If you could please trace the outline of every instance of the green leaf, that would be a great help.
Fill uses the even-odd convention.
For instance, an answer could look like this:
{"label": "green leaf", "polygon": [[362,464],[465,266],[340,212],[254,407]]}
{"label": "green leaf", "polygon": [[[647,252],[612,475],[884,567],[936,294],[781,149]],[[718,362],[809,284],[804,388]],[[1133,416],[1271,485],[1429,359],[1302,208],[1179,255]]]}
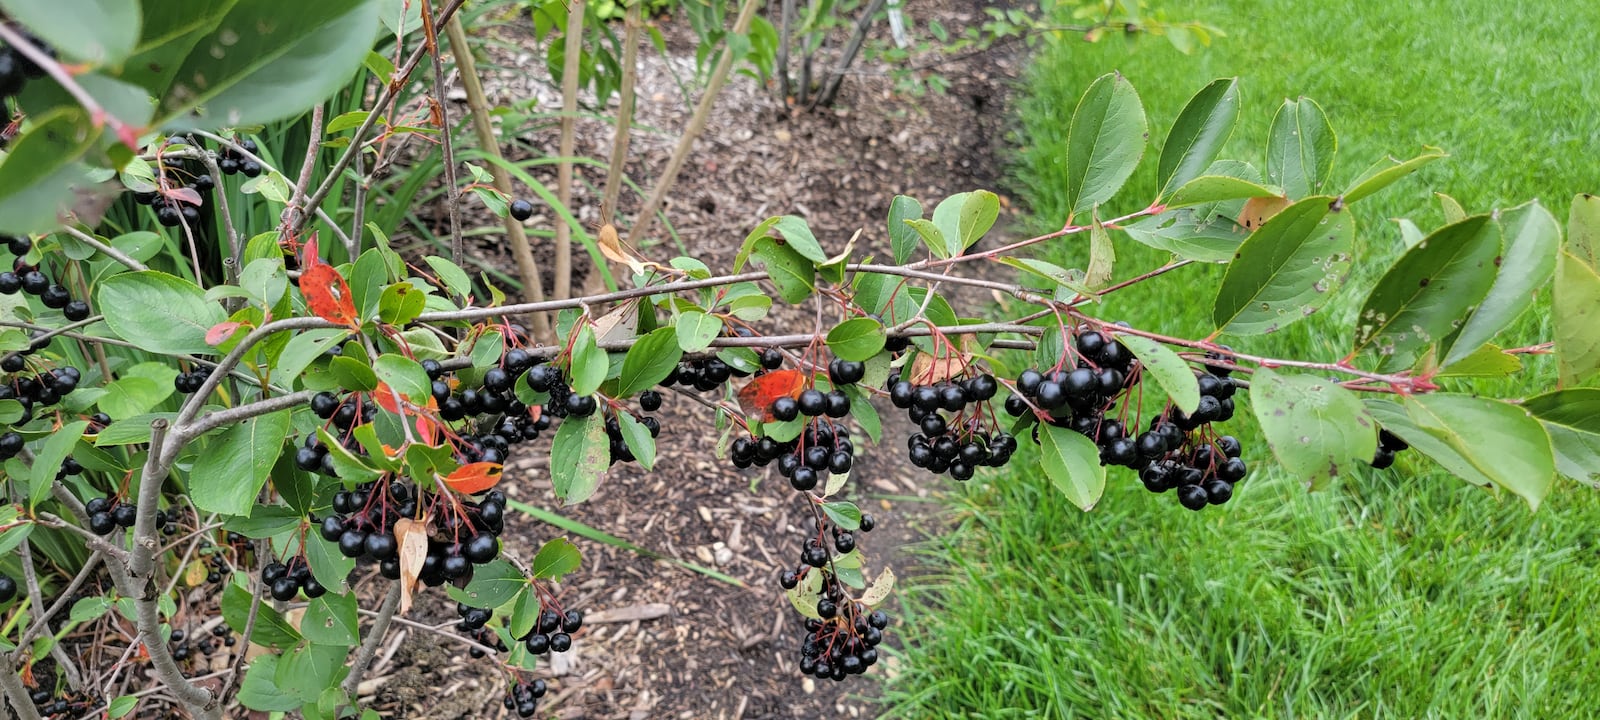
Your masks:
{"label": "green leaf", "polygon": [[754,255],[768,271],[770,279],[777,288],[779,296],[792,305],[798,303],[811,295],[814,290],[815,265],[788,245],[779,245],[771,237],[762,237],[755,242]]}
{"label": "green leaf", "polygon": [[[269,602],[264,601],[259,607],[254,631],[251,637],[251,643],[276,648],[291,647],[300,642],[302,637]],[[241,633],[245,630],[253,600],[250,592],[241,584],[247,581],[242,575],[236,574],[234,580],[228,584],[223,593],[221,611],[228,625],[236,632]]]}
{"label": "green leaf", "polygon": [[1146,374],[1154,379],[1175,406],[1186,413],[1191,413],[1197,408],[1200,398],[1196,375],[1189,365],[1171,349],[1165,345],[1145,337],[1123,334],[1115,338],[1129,349],[1142,364]]}
{"label": "green leaf", "polygon": [[1307,97],[1296,100],[1286,100],[1274,117],[1269,131],[1266,176],[1268,181],[1284,189],[1285,195],[1291,199],[1302,198],[1322,191],[1331,174],[1337,147],[1336,137],[1321,107]]}
{"label": "green leaf", "polygon": [[1554,349],[1558,364],[1561,383],[1568,386],[1585,384],[1600,376],[1600,274],[1569,251],[1563,251],[1558,259],[1553,296],[1552,313]]}
{"label": "green leaf", "polygon": [[940,229],[932,220],[918,219],[909,219],[904,221],[905,225],[915,231],[932,254],[942,259],[950,257],[949,243]]}
{"label": "green leaf", "polygon": [[382,296],[390,280],[387,267],[379,249],[373,248],[361,254],[349,272],[349,282],[352,302],[360,318],[372,318],[378,310]]}
{"label": "green leaf", "polygon": [[221,305],[206,300],[204,291],[187,280],[153,270],[121,273],[102,280],[96,291],[96,308],[104,314],[106,323],[119,338],[135,344],[145,351],[163,354],[215,354],[216,350],[206,343],[205,336],[212,327],[228,319]]}
{"label": "green leaf", "polygon": [[1494,337],[1532,305],[1535,294],[1549,283],[1554,272],[1560,241],[1560,228],[1555,218],[1535,201],[1502,212],[1498,220],[1504,239],[1504,248],[1497,259],[1494,280],[1482,302],[1450,340],[1443,365],[1447,367],[1471,354]]}
{"label": "green leaf", "polygon": [[956,256],[975,243],[992,228],[998,217],[999,209],[998,196],[990,191],[980,190],[955,194],[940,203],[935,209],[932,220],[946,244],[944,257]]}
{"label": "green leaf", "polygon": [[1440,202],[1446,224],[1454,224],[1466,219],[1467,213],[1458,201],[1444,193],[1435,193]]}
{"label": "green leaf", "polygon": [[758,242],[767,237],[771,229],[778,222],[778,217],[770,217],[759,224],[747,235],[736,255],[733,268],[734,273],[740,272],[752,254]]}
{"label": "green leaf", "polygon": [[1521,370],[1524,366],[1517,356],[1503,352],[1502,348],[1492,344],[1482,344],[1478,349],[1455,361],[1435,375],[1436,378],[1457,377],[1506,377]]}
{"label": "green leaf", "polygon": [[1567,230],[1566,249],[1592,269],[1600,269],[1600,196],[1589,194],[1581,194],[1574,197],[1569,215]]}
{"label": "green leaf", "polygon": [[1232,259],[1243,241],[1248,238],[1249,232],[1230,218],[1223,216],[1207,216],[1192,209],[1180,209],[1144,219],[1121,227],[1130,238],[1144,245],[1171,253],[1180,257],[1200,262],[1220,262]]}
{"label": "green leaf", "polygon": [[306,330],[291,337],[280,356],[275,367],[270,367],[274,382],[288,382],[296,378],[329,348],[343,341],[349,334],[347,330],[331,328]]}
{"label": "green leaf", "polygon": [[290,427],[290,411],[282,410],[242,421],[216,436],[199,456],[190,474],[188,484],[191,500],[201,510],[227,515],[248,515],[282,449]]}
{"label": "green leaf", "polygon": [[1090,255],[1088,265],[1085,271],[1083,284],[1088,290],[1096,292],[1111,285],[1113,278],[1115,259],[1115,250],[1111,240],[1104,227],[1097,218],[1091,226],[1090,237]]}
{"label": "green leaf", "polygon": [[206,37],[199,38],[177,69],[168,76],[163,68],[151,83],[170,77],[170,83],[147,87],[160,96],[158,111],[164,126],[224,127],[266,122],[294,115],[325,99],[350,80],[370,50],[379,28],[378,14],[386,4],[380,0],[293,0],[240,0]]}
{"label": "green leaf", "polygon": [[1354,340],[1355,352],[1371,350],[1383,358],[1380,367],[1392,370],[1410,366],[1425,349],[1444,340],[1472,307],[1482,301],[1496,277],[1495,259],[1500,255],[1500,229],[1485,214],[1443,227],[1406,253],[1389,268],[1371,291],[1359,315]]}
{"label": "green leaf", "polygon": [[447,592],[452,598],[473,607],[492,609],[498,608],[514,599],[520,591],[528,587],[528,583],[519,570],[504,559],[495,559],[474,569],[471,581],[463,588],[448,587]]}
{"label": "green leaf", "polygon": [[821,620],[820,616],[815,607],[821,598],[822,578],[822,572],[808,572],[794,588],[785,590],[785,595],[797,612],[807,618]]}
{"label": "green leaf", "polygon": [[604,422],[598,413],[582,418],[568,417],[561,422],[552,444],[550,462],[554,493],[568,505],[583,502],[593,494],[609,464],[609,445]]}
{"label": "green leaf", "polygon": [[426,372],[418,362],[397,353],[387,353],[379,356],[374,364],[373,371],[378,380],[386,384],[392,389],[408,399],[419,404],[424,404],[431,395],[431,383]]}
{"label": "green leaf", "polygon": [[654,386],[669,376],[681,358],[683,352],[676,338],[676,330],[672,327],[664,327],[653,331],[637,340],[624,357],[618,383],[617,397],[630,396]]}
{"label": "green leaf", "polygon": [[1447,469],[1463,477],[1475,474],[1523,498],[1536,511],[1553,483],[1555,468],[1551,439],[1541,424],[1524,409],[1496,400],[1458,394],[1437,393],[1405,398],[1405,410],[1415,427],[1430,437],[1435,443],[1411,442],[1415,433],[1399,436]]}
{"label": "green leaf", "polygon": [[[882,428],[882,421],[876,409],[861,388],[866,387],[881,387],[884,382],[880,381],[869,385],[865,383],[844,387],[843,391],[851,398],[851,405],[850,416],[855,419],[873,443],[877,443],[881,440]],[[885,354],[878,357],[887,357]]]}
{"label": "green leaf", "polygon": [[447,290],[458,296],[465,297],[472,294],[472,283],[465,271],[446,258],[431,255],[423,257],[424,259]]}
{"label": "green leaf", "polygon": [[1082,510],[1087,511],[1093,508],[1103,494],[1105,486],[1105,467],[1100,463],[1099,452],[1093,441],[1083,435],[1069,429],[1042,423],[1040,430],[1041,462],[1046,475],[1057,489]]}
{"label": "green leaf", "polygon": [[1353,247],[1354,219],[1349,212],[1330,212],[1331,197],[1309,197],[1284,209],[1257,229],[1239,248],[1219,288],[1212,317],[1220,329],[1237,334],[1269,333],[1305,318],[1325,304],[1347,275]]}
{"label": "green leaf", "polygon": [[324,689],[334,685],[344,670],[348,648],[343,646],[312,644],[301,644],[279,657],[275,683],[282,690],[294,695],[307,703],[315,703]]}
{"label": "green leaf", "polygon": [[224,528],[231,532],[235,532],[248,538],[257,539],[272,537],[300,527],[306,515],[290,507],[279,505],[264,505],[255,508],[248,516],[236,516],[225,519]]}
{"label": "green leaf", "polygon": [[690,310],[680,314],[676,323],[678,344],[683,352],[696,352],[706,349],[715,338],[722,332],[723,322],[720,317],[696,310]]}
{"label": "green leaf", "polygon": [[837,501],[822,503],[820,507],[829,520],[842,530],[854,531],[859,529],[862,514],[859,508],[851,502]]}
{"label": "green leaf", "polygon": [[107,709],[108,717],[114,720],[121,718],[129,714],[138,705],[138,698],[130,695],[123,695],[112,700],[109,704]]}
{"label": "green leaf", "polygon": [[1233,200],[1257,197],[1273,197],[1281,195],[1277,190],[1244,179],[1226,176],[1206,175],[1194,178],[1178,188],[1164,206],[1169,210],[1184,207]]}
{"label": "green leaf", "polygon": [[378,305],[378,317],[383,323],[399,326],[409,323],[424,311],[427,300],[427,294],[409,281],[392,283],[382,291]]}
{"label": "green leaf", "polygon": [[1448,155],[1433,148],[1426,148],[1423,154],[1402,162],[1390,156],[1380,160],[1361,174],[1342,195],[1346,203],[1353,203],[1374,194],[1415,171],[1425,165]]}
{"label": "green leaf", "polygon": [[609,369],[609,361],[607,353],[598,347],[592,325],[587,324],[577,330],[577,336],[572,345],[570,375],[572,393],[579,395],[589,395],[595,392],[605,379]]}
{"label": "green leaf", "polygon": [[330,374],[341,387],[347,390],[359,392],[369,392],[376,389],[378,381],[378,377],[373,369],[363,361],[347,355],[341,355],[331,359],[328,368]]}
{"label": "green leaf", "polygon": [[1075,109],[1068,132],[1066,199],[1072,215],[1088,211],[1112,198],[1135,170],[1145,149],[1147,128],[1146,117],[1137,93],[1129,82],[1118,73],[1101,76],[1087,90]]}
{"label": "green leaf", "polygon": [[139,3],[133,0],[65,0],[45,3],[34,0],[0,0],[0,5],[13,21],[19,23],[62,55],[88,65],[115,65],[131,53],[140,35],[141,16]]}
{"label": "green leaf", "polygon": [[1370,463],[1377,450],[1378,428],[1354,392],[1326,379],[1304,375],[1283,375],[1264,367],[1251,376],[1250,404],[1274,454],[1285,470],[1313,490],[1319,489],[1354,463]]}
{"label": "green leaf", "polygon": [[581,555],[576,547],[565,538],[559,537],[547,541],[539,550],[532,563],[532,569],[536,578],[559,581],[562,577],[578,568],[581,563]]}
{"label": "green leaf", "polygon": [[781,234],[786,246],[813,263],[823,263],[829,258],[815,238],[805,220],[799,216],[785,215],[777,218],[771,228]]}
{"label": "green leaf", "polygon": [[902,265],[908,262],[915,251],[919,234],[904,222],[907,220],[922,219],[923,208],[916,199],[902,195],[898,195],[891,201],[888,218],[888,234],[894,259],[897,265]]}
{"label": "green leaf", "polygon": [[1552,442],[1556,467],[1561,474],[1592,486],[1600,487],[1600,388],[1572,388],[1556,391],[1529,398],[1521,406],[1542,423]]}
{"label": "green leaf", "polygon": [[871,318],[861,317],[843,321],[828,332],[826,342],[829,348],[837,357],[851,361],[866,361],[881,352],[886,342],[886,333],[881,323]]}
{"label": "green leaf", "polygon": [[88,425],[86,421],[79,420],[67,423],[52,432],[33,458],[29,480],[29,504],[31,508],[49,496],[52,484],[60,471],[62,462],[72,453],[73,448],[81,438]]}
{"label": "green leaf", "polygon": [[622,437],[628,448],[640,465],[646,470],[652,470],[656,459],[656,444],[648,429],[628,412],[620,412],[617,416]]}
{"label": "green leaf", "polygon": [[1161,186],[1161,196],[1188,184],[1204,172],[1229,137],[1236,121],[1240,102],[1236,78],[1226,78],[1213,81],[1194,96],[1179,114],[1163,146],[1158,163],[1157,179]]}
{"label": "green leaf", "polygon": [[[237,695],[240,704],[247,708],[262,712],[288,712],[299,710],[304,703],[301,699],[278,688],[275,679],[280,659],[278,655],[268,653],[258,656],[251,662]],[[235,627],[235,631],[243,631],[241,627]]]}
{"label": "green leaf", "polygon": [[347,579],[355,567],[355,560],[344,556],[339,550],[336,543],[325,540],[314,529],[305,536],[304,552],[313,575],[330,592],[341,593],[346,591],[348,584]]}
{"label": "green leaf", "polygon": [[301,633],[309,642],[334,645],[354,646],[359,640],[357,601],[353,593],[327,593],[310,601],[300,624]]}

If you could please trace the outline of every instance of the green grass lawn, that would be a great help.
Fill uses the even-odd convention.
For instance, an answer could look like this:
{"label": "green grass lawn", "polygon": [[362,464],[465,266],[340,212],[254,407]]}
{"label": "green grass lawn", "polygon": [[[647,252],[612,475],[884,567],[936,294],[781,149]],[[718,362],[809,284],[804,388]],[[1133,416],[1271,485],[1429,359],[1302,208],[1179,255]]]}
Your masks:
{"label": "green grass lawn", "polygon": [[[1388,472],[1347,475],[1326,491],[1308,495],[1293,479],[1257,469],[1229,505],[1191,514],[1168,495],[1149,495],[1126,471],[1114,471],[1099,508],[1082,514],[1038,477],[1032,458],[1019,456],[1010,470],[983,476],[944,500],[955,530],[942,530],[922,547],[933,574],[902,587],[908,611],[896,628],[908,647],[886,689],[886,716],[914,718],[1009,717],[1539,718],[1589,716],[1600,703],[1591,674],[1600,667],[1600,531],[1600,497],[1563,479],[1536,515],[1519,500],[1474,489],[1412,456]],[[1136,210],[1152,197],[1156,146],[1189,96],[1215,77],[1240,76],[1245,107],[1224,155],[1261,165],[1268,122],[1283,97],[1309,96],[1324,106],[1339,137],[1338,186],[1387,153],[1407,158],[1431,144],[1452,155],[1359,206],[1359,256],[1350,282],[1323,313],[1284,332],[1232,344],[1267,354],[1333,360],[1347,352],[1354,309],[1401,242],[1393,217],[1409,217],[1426,231],[1443,222],[1433,191],[1449,193],[1474,213],[1538,198],[1564,223],[1572,194],[1600,190],[1600,4],[1537,2],[1324,3],[1215,1],[1163,4],[1171,14],[1201,18],[1229,33],[1207,50],[1185,57],[1152,38],[1130,53],[1124,44],[1067,42],[1038,56],[1020,111],[1026,142],[1016,161],[1016,188],[1033,207],[1038,228],[1060,227],[1063,141],[1076,99],[1097,75],[1119,69],[1137,87],[1151,121],[1153,144],[1117,210]],[[1151,329],[1192,337],[1206,335],[1218,268],[1192,268],[1109,298],[1102,313]],[[1119,242],[1119,276],[1157,266],[1162,255]],[[1535,311],[1501,340],[1521,344],[1544,336],[1543,314]],[[1496,389],[1539,389],[1550,377],[1548,361],[1534,360],[1527,375]],[[1257,434],[1240,419],[1229,424],[1261,467],[1269,454]],[[1083,249],[1071,240],[1044,255],[1082,267]]]}

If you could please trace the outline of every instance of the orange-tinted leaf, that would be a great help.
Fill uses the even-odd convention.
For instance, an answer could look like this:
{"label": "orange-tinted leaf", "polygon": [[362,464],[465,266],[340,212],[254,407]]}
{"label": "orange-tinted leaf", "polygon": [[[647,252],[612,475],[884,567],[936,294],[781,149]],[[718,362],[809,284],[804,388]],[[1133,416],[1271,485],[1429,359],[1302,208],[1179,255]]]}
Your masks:
{"label": "orange-tinted leaf", "polygon": [[741,407],[748,416],[757,417],[763,421],[771,420],[770,407],[780,397],[797,397],[806,388],[807,376],[802,370],[784,369],[770,372],[753,379],[738,391],[738,399]]}
{"label": "orange-tinted leaf", "polygon": [[443,480],[452,491],[470,495],[483,492],[495,486],[502,477],[503,467],[500,463],[478,462],[459,467]]}
{"label": "orange-tinted leaf", "polygon": [[430,396],[427,400],[425,407],[429,412],[416,414],[416,428],[419,440],[428,445],[435,445],[438,441],[441,423],[432,418],[437,414],[438,406],[436,399]]}
{"label": "orange-tinted leaf", "polygon": [[187,187],[179,187],[162,191],[163,195],[170,199],[196,206],[202,205],[202,199],[198,191],[193,188]]}
{"label": "orange-tinted leaf", "polygon": [[314,236],[306,242],[299,286],[312,313],[327,321],[355,328],[360,325],[347,282],[334,267],[322,261],[317,254],[317,242]]}
{"label": "orange-tinted leaf", "polygon": [[1286,197],[1273,196],[1271,197],[1253,197],[1248,199],[1242,209],[1238,220],[1239,224],[1252,232],[1291,203]]}
{"label": "orange-tinted leaf", "polygon": [[215,346],[225,341],[235,333],[242,324],[241,322],[233,321],[226,321],[217,324],[210,328],[205,337],[205,341],[208,345]]}
{"label": "orange-tinted leaf", "polygon": [[374,401],[380,407],[388,412],[395,414],[400,414],[401,410],[397,402],[397,393],[392,390],[387,384],[380,380],[371,394]]}

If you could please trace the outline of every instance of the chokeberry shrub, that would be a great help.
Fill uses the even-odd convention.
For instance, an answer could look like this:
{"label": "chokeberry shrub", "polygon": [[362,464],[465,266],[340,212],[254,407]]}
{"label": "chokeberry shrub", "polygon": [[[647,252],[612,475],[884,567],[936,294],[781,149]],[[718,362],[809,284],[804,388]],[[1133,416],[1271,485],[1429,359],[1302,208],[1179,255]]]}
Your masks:
{"label": "chokeberry shrub", "polygon": [[[541,657],[582,647],[585,616],[561,583],[582,564],[576,545],[548,536],[525,558],[506,542],[512,504],[498,486],[513,454],[547,453],[554,497],[568,505],[591,498],[616,464],[651,470],[674,443],[711,446],[762,491],[787,494],[802,528],[774,581],[796,610],[792,643],[804,674],[838,680],[870,670],[886,650],[894,572],[872,566],[874,517],[852,502],[863,452],[889,452],[932,477],[983,482],[988,469],[1023,461],[1085,511],[1100,501],[1107,482],[1136,482],[1194,512],[1249,497],[1250,473],[1273,467],[1317,488],[1360,467],[1391,468],[1408,448],[1473,484],[1541,503],[1559,474],[1592,484],[1600,475],[1600,327],[1591,314],[1600,293],[1600,199],[1576,197],[1566,230],[1537,202],[1455,219],[1412,243],[1366,292],[1336,359],[1274,358],[1249,352],[1250,336],[1274,332],[1322,309],[1345,283],[1355,258],[1359,202],[1442,156],[1381,160],[1357,175],[1335,176],[1331,129],[1313,101],[1287,101],[1273,118],[1264,167],[1216,157],[1240,110],[1235,80],[1204,87],[1178,117],[1155,160],[1160,194],[1122,216],[1105,211],[1142,158],[1150,129],[1134,88],[1115,74],[1095,81],[1069,119],[1070,213],[1058,231],[1005,244],[985,239],[1000,213],[994,192],[959,192],[928,209],[911,197],[894,197],[874,262],[847,238],[817,238],[801,216],[773,216],[749,232],[726,275],[691,257],[647,258],[608,224],[585,242],[613,283],[605,292],[512,300],[462,269],[463,257],[401,255],[366,217],[365,190],[334,190],[401,128],[378,118],[432,47],[434,34],[387,70],[374,103],[329,121],[292,183],[256,126],[326,101],[366,57],[381,3],[241,0],[203,11],[188,34],[143,47],[134,23],[92,22],[81,32],[39,16],[0,17],[0,94],[21,128],[0,168],[0,243],[13,262],[0,276],[0,605],[0,690],[18,718],[123,717],[139,707],[202,718],[294,711],[319,719],[359,715],[357,688],[392,620],[421,601],[455,608],[452,638],[504,673],[506,709],[531,718],[550,685],[533,674]],[[1119,289],[1199,263],[1225,263],[1209,326],[1180,337],[1115,322]],[[126,659],[100,671],[163,687],[103,698],[77,669],[65,625],[103,624]],[[449,179],[452,200],[470,190],[516,234],[537,208],[473,165],[471,184]],[[1522,372],[1524,362],[1551,365],[1558,389],[1521,400],[1472,395],[1463,380]],[[1550,342],[1509,349],[1493,343],[1547,285],[1553,296]],[[972,317],[939,292],[954,285],[981,288],[1005,299],[991,320]],[[1171,251],[1171,263],[1118,273],[1113,246],[1125,240]],[[710,426],[665,434],[659,413],[672,401],[709,407]],[[1086,268],[1065,268],[1030,256],[1036,245],[1082,240],[1091,248]],[[974,263],[1014,266],[1018,282],[970,277]],[[905,414],[904,437],[887,437],[880,409]],[[454,1],[426,20],[458,34]],[[324,152],[336,158],[318,184],[311,170]],[[290,67],[265,58],[296,52]],[[205,597],[178,613],[178,598]]]}

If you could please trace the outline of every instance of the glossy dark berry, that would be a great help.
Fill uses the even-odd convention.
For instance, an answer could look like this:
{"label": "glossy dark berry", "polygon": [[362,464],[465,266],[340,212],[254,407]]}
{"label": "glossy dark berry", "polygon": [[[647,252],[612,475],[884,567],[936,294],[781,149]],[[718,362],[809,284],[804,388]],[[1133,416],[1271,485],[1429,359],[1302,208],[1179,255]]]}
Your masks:
{"label": "glossy dark berry", "polygon": [[65,305],[62,309],[65,317],[68,321],[75,322],[81,321],[87,319],[91,314],[91,308],[87,302],[80,300],[72,300]]}
{"label": "glossy dark berry", "polygon": [[640,393],[638,400],[641,409],[647,412],[653,412],[660,409],[662,402],[662,397],[659,392],[651,390],[647,390]]}
{"label": "glossy dark berry", "polygon": [[1209,496],[1206,489],[1196,484],[1191,484],[1177,487],[1178,500],[1182,506],[1188,509],[1197,511],[1204,508],[1209,502]]}
{"label": "glossy dark berry", "polygon": [[18,587],[14,579],[4,574],[0,574],[0,605],[9,602],[16,596]]}
{"label": "glossy dark berry", "polygon": [[111,512],[111,516],[117,525],[126,528],[130,528],[135,525],[137,518],[137,510],[135,506],[131,504],[124,503],[116,506]]}
{"label": "glossy dark berry", "polygon": [[826,397],[822,392],[812,388],[808,388],[800,394],[797,400],[799,412],[809,417],[814,417],[824,414],[828,406]]}
{"label": "glossy dark berry", "polygon": [[515,219],[519,221],[526,221],[532,216],[534,209],[533,203],[525,199],[516,199],[511,201],[508,207],[509,214]]}

